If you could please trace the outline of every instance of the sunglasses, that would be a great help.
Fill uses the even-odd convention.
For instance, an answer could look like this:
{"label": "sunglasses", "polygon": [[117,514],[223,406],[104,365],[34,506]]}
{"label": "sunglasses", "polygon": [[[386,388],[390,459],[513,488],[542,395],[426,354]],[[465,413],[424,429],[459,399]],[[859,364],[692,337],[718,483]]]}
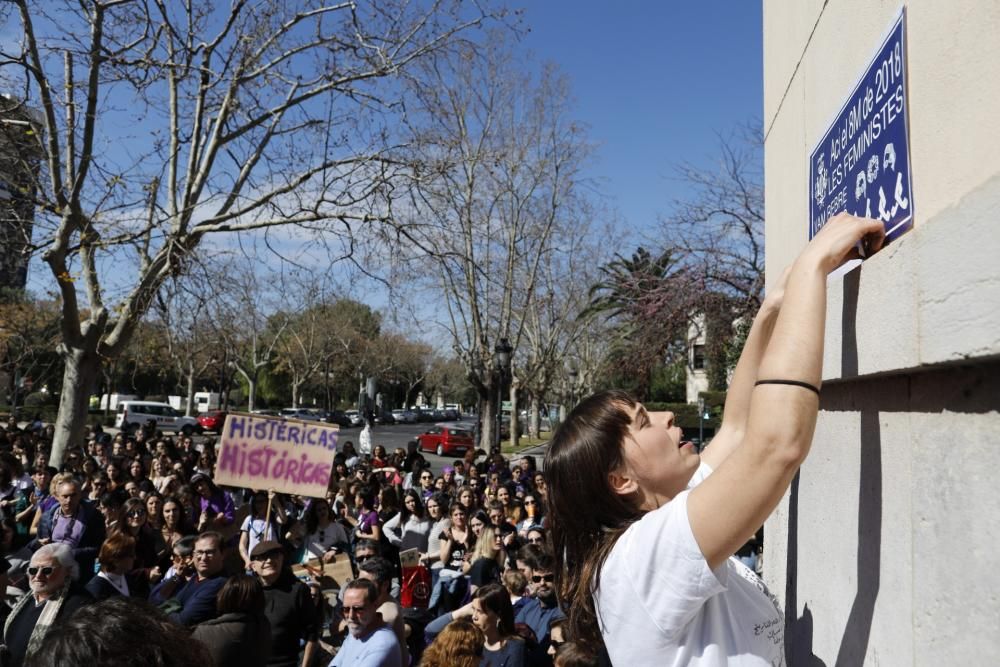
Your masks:
{"label": "sunglasses", "polygon": [[550,583],[554,582],[554,574],[548,574],[546,575],[533,575],[531,579],[533,583],[540,583],[545,582]]}
{"label": "sunglasses", "polygon": [[50,576],[54,572],[56,568],[52,566],[39,567],[37,566],[29,566],[27,569],[28,574],[33,577],[39,574],[46,577]]}
{"label": "sunglasses", "polygon": [[140,518],[146,516],[146,512],[142,510],[133,510],[126,513],[126,516],[130,518]]}
{"label": "sunglasses", "polygon": [[251,557],[251,560],[258,562],[266,560],[273,560],[277,558],[282,555],[282,550],[278,549],[274,549]]}
{"label": "sunglasses", "polygon": [[353,614],[360,615],[364,613],[367,607],[361,606],[344,606],[342,609],[342,614],[345,616],[349,616]]}
{"label": "sunglasses", "polygon": [[373,558],[375,556],[371,555],[360,555],[355,558],[356,562],[360,564],[365,562],[369,559]]}

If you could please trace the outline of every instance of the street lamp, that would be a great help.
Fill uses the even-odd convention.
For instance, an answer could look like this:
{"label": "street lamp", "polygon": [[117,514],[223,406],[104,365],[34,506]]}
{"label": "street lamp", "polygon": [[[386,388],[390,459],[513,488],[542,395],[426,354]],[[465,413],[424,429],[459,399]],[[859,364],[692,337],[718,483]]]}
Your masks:
{"label": "street lamp", "polygon": [[698,451],[704,450],[704,420],[710,418],[710,414],[706,411],[705,400],[703,396],[699,396],[698,400],[699,420],[699,436]]}
{"label": "street lamp", "polygon": [[494,446],[491,453],[499,452],[501,448],[500,443],[500,433],[502,422],[502,401],[504,380],[511,367],[511,357],[513,350],[512,346],[507,338],[501,338],[494,348],[494,364],[499,376],[497,384],[497,399],[496,403],[497,411],[497,420],[494,439]]}

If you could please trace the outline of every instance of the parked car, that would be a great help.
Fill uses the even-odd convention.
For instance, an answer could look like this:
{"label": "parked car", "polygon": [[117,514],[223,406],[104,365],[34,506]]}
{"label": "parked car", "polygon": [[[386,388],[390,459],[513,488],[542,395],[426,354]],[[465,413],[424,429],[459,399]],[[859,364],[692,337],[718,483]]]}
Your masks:
{"label": "parked car", "polygon": [[453,408],[446,408],[443,412],[445,421],[454,421],[459,420],[461,416],[458,410]]}
{"label": "parked car", "polygon": [[280,416],[287,418],[312,421],[319,421],[320,419],[319,415],[312,410],[304,408],[285,408],[280,411]]}
{"label": "parked car", "polygon": [[473,434],[471,430],[448,424],[437,424],[426,432],[417,436],[420,451],[433,451],[439,456],[461,455],[474,446]]}
{"label": "parked car", "polygon": [[392,414],[397,423],[404,423],[408,424],[417,422],[417,415],[413,411],[402,409],[397,409],[392,411]]}
{"label": "parked car", "polygon": [[278,411],[269,409],[256,409],[251,411],[251,414],[265,416],[280,416],[280,413]]}
{"label": "parked car", "polygon": [[227,413],[219,410],[203,413],[198,415],[197,420],[204,431],[212,431],[216,433],[221,433],[226,419]]}
{"label": "parked car", "polygon": [[344,413],[346,417],[350,420],[350,426],[355,427],[363,426],[365,421],[358,410],[349,410]]}
{"label": "parked car", "polygon": [[354,426],[352,418],[342,411],[338,410],[329,411],[323,418],[324,422],[337,424],[342,428],[346,428]]}
{"label": "parked car", "polygon": [[183,415],[168,404],[159,402],[145,401],[123,401],[118,403],[116,412],[115,427],[127,432],[131,433],[151,423],[155,423],[155,428],[165,432],[181,433],[186,436],[202,432],[202,427],[195,418]]}
{"label": "parked car", "polygon": [[396,424],[396,420],[391,412],[386,411],[380,414],[376,414],[374,418],[374,423],[382,425],[392,425]]}

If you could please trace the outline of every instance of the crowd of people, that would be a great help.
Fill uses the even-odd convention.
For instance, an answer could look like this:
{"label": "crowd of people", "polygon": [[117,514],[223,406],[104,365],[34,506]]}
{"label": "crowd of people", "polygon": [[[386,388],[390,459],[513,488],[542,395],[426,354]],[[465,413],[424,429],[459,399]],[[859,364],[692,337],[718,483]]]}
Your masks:
{"label": "crowd of people", "polygon": [[[3,625],[2,667],[83,664],[147,665],[332,666],[484,665],[504,667],[593,664],[565,640],[545,511],[546,479],[530,456],[509,463],[502,455],[471,450],[436,474],[414,445],[389,453],[379,444],[363,456],[347,440],[339,445],[326,498],[310,498],[267,490],[220,487],[213,480],[216,446],[211,438],[167,437],[152,427],[112,435],[93,425],[82,445],[65,452],[59,469],[49,464],[53,430],[37,421],[22,426],[12,418],[0,432],[0,514],[3,530],[0,582],[7,597],[0,609]],[[324,576],[333,564],[350,574],[335,582]]]}

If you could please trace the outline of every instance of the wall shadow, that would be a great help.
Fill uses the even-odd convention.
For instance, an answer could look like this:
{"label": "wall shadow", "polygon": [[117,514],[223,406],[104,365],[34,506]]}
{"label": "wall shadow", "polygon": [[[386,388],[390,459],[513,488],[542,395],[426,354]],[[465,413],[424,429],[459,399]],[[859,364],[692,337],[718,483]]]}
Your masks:
{"label": "wall shadow", "polygon": [[875,606],[880,586],[881,547],[882,535],[882,452],[878,412],[864,410],[861,414],[861,452],[858,515],[857,590],[843,634],[835,663],[835,667],[849,667],[863,664],[868,647]]}

